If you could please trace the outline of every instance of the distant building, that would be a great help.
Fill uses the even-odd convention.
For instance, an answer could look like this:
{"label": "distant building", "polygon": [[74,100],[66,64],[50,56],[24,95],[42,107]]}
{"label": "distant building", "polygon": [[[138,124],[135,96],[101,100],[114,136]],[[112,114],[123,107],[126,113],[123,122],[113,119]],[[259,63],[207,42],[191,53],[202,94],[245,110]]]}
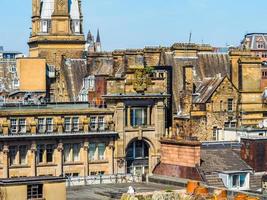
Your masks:
{"label": "distant building", "polygon": [[261,58],[263,59],[261,60],[267,61],[267,33],[249,33],[245,35],[244,38],[241,43],[241,47],[245,50],[249,50],[251,51]]}
{"label": "distant building", "polygon": [[99,28],[97,31],[97,36],[95,41],[93,34],[92,36],[92,34],[90,30],[89,31],[87,35],[87,38],[85,47],[85,51],[89,52],[87,53],[101,52],[102,50],[102,46],[101,42]]}

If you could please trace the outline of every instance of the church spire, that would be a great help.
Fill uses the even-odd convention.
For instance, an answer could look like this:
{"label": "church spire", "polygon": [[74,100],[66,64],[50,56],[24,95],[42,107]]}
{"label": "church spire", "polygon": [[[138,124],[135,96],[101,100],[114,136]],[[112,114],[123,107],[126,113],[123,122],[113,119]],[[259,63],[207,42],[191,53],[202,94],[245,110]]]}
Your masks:
{"label": "church spire", "polygon": [[101,43],[100,35],[99,28],[97,31],[97,37],[96,41],[97,43]]}
{"label": "church spire", "polygon": [[96,42],[95,46],[96,52],[101,52],[102,50],[101,42],[99,29],[98,28],[97,35]]}

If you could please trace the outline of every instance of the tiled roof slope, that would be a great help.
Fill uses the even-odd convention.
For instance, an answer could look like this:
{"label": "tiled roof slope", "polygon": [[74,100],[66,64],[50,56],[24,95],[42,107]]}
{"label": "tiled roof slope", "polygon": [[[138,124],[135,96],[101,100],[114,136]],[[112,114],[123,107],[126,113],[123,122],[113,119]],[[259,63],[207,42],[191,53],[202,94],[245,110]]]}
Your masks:
{"label": "tiled roof slope", "polygon": [[218,174],[211,174],[209,175],[205,175],[206,180],[206,184],[208,184],[208,185],[220,188],[224,188],[225,187],[223,182],[221,178],[220,178]]}
{"label": "tiled roof slope", "polygon": [[206,174],[211,174],[215,172],[226,172],[239,171],[243,171],[252,170],[252,168],[242,160],[240,156],[233,151],[232,149],[228,148],[226,149],[201,149],[201,162],[200,169]]}

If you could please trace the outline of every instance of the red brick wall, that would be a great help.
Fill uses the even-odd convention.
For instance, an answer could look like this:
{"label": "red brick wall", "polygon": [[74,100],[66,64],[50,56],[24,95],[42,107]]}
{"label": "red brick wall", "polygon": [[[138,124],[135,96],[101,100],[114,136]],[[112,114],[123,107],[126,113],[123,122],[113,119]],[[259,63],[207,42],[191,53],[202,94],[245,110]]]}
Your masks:
{"label": "red brick wall", "polygon": [[168,142],[164,141],[166,142],[161,142],[161,163],[173,165],[175,165],[187,167],[195,167],[195,166],[200,164],[200,143],[196,142]]}
{"label": "red brick wall", "polygon": [[267,170],[267,140],[260,140],[246,139],[242,139],[241,156],[241,158],[257,172],[263,172]]}

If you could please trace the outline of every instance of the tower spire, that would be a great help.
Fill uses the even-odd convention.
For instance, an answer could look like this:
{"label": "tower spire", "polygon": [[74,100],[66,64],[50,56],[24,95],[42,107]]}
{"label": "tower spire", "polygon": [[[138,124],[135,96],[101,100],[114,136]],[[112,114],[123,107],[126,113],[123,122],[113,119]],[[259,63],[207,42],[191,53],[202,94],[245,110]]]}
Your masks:
{"label": "tower spire", "polygon": [[96,52],[101,52],[102,51],[102,47],[101,42],[99,29],[98,28],[97,33],[96,43],[95,46]]}

